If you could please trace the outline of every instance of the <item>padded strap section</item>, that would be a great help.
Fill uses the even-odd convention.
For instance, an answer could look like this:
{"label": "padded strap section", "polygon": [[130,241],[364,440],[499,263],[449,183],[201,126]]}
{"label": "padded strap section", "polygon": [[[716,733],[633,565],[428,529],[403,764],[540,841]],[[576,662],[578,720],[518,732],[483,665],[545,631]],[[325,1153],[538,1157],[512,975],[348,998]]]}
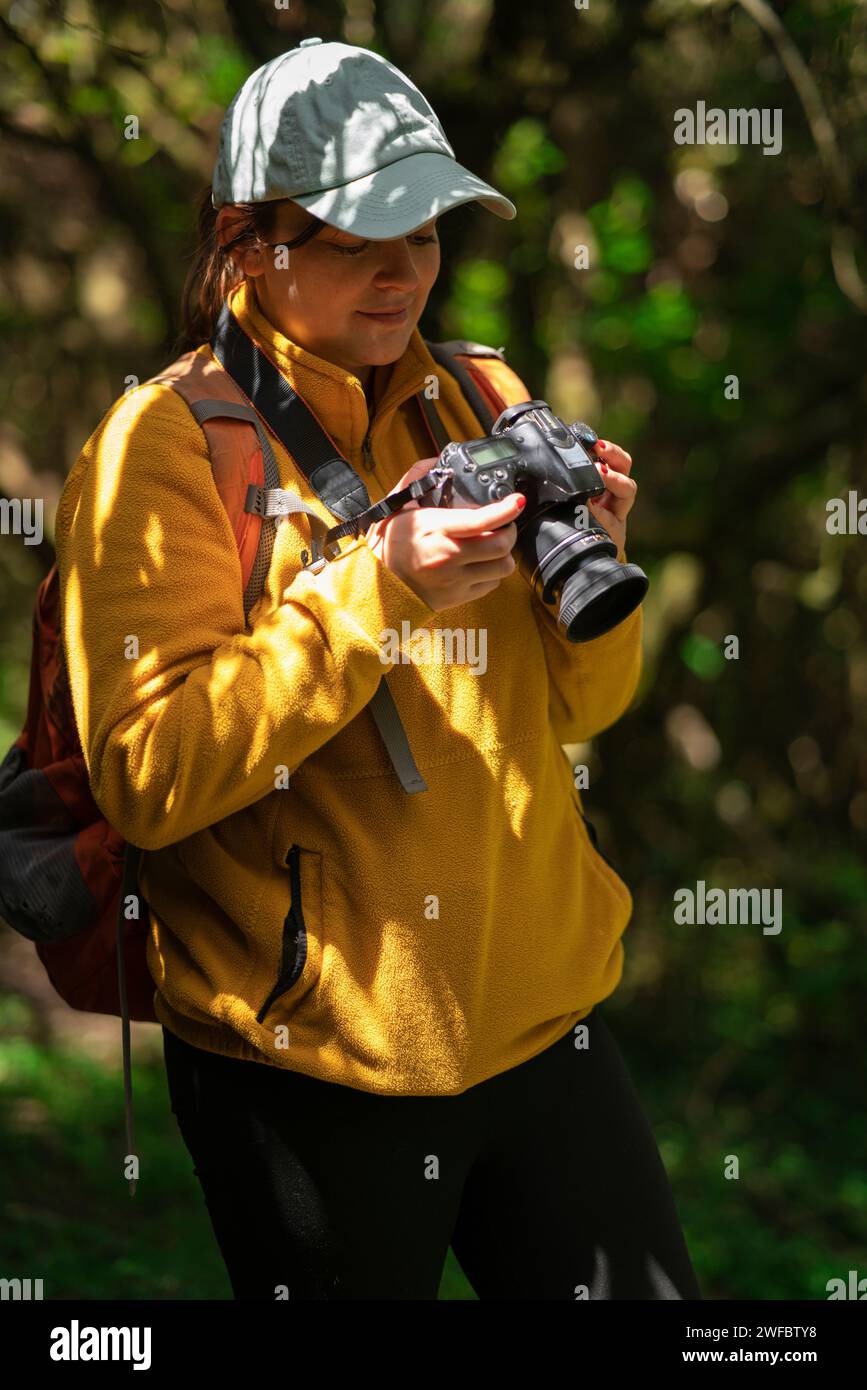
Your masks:
{"label": "padded strap section", "polygon": [[[255,428],[262,452],[266,488],[279,488],[279,472],[273,449],[257,413],[253,407],[242,403],[211,398],[188,402],[195,419],[204,428],[208,421],[218,418],[229,418],[246,420]],[[272,557],[276,526],[268,513],[256,513],[262,517],[258,546],[254,562],[243,596],[244,615],[246,619],[262,593]]]}

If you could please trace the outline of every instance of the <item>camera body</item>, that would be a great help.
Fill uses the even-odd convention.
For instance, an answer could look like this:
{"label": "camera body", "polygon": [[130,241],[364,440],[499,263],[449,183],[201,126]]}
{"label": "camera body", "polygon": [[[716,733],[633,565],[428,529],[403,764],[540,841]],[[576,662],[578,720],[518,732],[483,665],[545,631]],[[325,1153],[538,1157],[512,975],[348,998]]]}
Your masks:
{"label": "camera body", "polygon": [[527,498],[527,506],[516,522],[518,538],[515,549],[519,569],[544,604],[558,604],[558,623],[570,641],[590,641],[615,627],[639,605],[650,583],[638,565],[618,563],[616,547],[602,526],[577,524],[575,510],[606,491],[596,461],[589,452],[598,437],[583,421],[568,425],[556,416],[545,401],[536,400],[509,406],[497,418],[488,437],[445,445],[431,474],[437,483],[419,505],[483,506],[519,491]]}
{"label": "camera body", "polygon": [[484,506],[519,490],[527,497],[528,503],[539,507],[579,498],[585,501],[604,492],[597,464],[587,451],[596,444],[596,433],[581,421],[569,427],[558,419],[545,401],[530,401],[506,408],[493,424],[491,437],[446,445],[439,456],[438,465],[451,468],[454,475],[454,490],[463,505]]}

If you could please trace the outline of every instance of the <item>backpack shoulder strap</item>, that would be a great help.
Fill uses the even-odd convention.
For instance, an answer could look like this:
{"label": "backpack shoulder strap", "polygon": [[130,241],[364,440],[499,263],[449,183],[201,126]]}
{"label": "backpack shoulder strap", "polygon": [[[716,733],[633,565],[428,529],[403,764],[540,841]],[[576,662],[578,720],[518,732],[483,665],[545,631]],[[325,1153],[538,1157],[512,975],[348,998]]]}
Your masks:
{"label": "backpack shoulder strap", "polygon": [[206,436],[215,484],[229,518],[240,558],[244,595],[244,612],[246,618],[262,593],[272,554],[278,516],[291,512],[305,512],[325,530],[321,517],[295,494],[285,493],[279,514],[270,513],[260,499],[268,496],[268,490],[280,491],[279,472],[271,443],[254,408],[220,363],[206,353],[196,350],[185,354],[152,378],[148,384],[167,383],[182,396]]}
{"label": "backpack shoulder strap", "polygon": [[[489,434],[496,419],[507,404],[507,394],[517,400],[527,396],[526,387],[508,365],[501,350],[481,344],[464,340],[451,340],[441,343],[425,342],[432,357],[455,377],[465,399],[480,423],[482,434]],[[449,442],[433,402],[420,392],[417,397],[428,430],[439,451]]]}

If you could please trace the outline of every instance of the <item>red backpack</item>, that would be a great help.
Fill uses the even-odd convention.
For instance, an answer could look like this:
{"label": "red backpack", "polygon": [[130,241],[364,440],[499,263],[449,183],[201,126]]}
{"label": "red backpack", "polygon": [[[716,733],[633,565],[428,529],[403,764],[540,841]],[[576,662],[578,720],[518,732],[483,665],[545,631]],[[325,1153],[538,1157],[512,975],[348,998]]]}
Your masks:
{"label": "red backpack", "polygon": [[[146,963],[147,915],[125,917],[123,898],[137,893],[137,852],[126,854],[127,882],[121,894],[126,846],[123,837],[106,821],[92,797],[73,710],[62,644],[60,586],[56,562],[39,586],[36,595],[28,704],[23,731],[0,766],[0,917],[32,941],[57,993],[75,1009],[117,1015],[123,1013],[117,946],[123,948],[128,1016],[139,1021],[157,1021],[153,1006],[154,984]],[[215,483],[231,521],[240,558],[245,592],[253,572],[262,534],[262,517],[243,511],[247,485],[264,483],[262,448],[252,420],[216,416],[201,422],[208,443]],[[190,351],[152,380],[170,382],[192,408],[202,400],[222,400],[253,414],[244,394],[217,362]],[[246,613],[259,594],[245,596]]]}

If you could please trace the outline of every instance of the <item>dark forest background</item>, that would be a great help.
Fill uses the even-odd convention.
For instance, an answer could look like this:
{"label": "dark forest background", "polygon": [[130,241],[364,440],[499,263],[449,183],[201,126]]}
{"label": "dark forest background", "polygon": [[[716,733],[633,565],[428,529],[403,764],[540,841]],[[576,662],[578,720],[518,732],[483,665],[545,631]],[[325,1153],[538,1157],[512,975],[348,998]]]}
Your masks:
{"label": "dark forest background", "polygon": [[[143,381],[170,358],[193,240],[193,199],[210,178],[222,112],[250,70],[312,34],[376,48],[409,74],[434,105],[459,160],[513,198],[520,216],[509,224],[469,206],[442,218],[443,269],[421,326],[427,338],[467,337],[500,346],[529,387],[568,419],[585,419],[632,454],[640,499],[630,518],[628,554],[648,572],[645,673],[633,707],[614,729],[569,754],[591,766],[587,810],[635,898],[623,983],[605,1007],[655,1127],[705,1297],[823,1299],[828,1278],[867,1273],[864,1022],[867,993],[867,535],[828,533],[826,502],[855,490],[864,499],[867,410],[867,12],[863,5],[816,0],[787,3],[573,0],[332,0],[328,3],[196,0],[5,0],[0,5],[0,496],[45,498],[46,532],[41,547],[0,536],[0,755],[20,732],[26,698],[33,591],[53,560],[51,520],[67,469],[131,373]],[[54,998],[29,944],[4,928],[0,937],[0,1075],[3,1085],[2,1274],[45,1278],[45,1297],[226,1298],[230,1292],[191,1167],[169,1110],[157,1029],[135,1027],[135,1086],[143,1180],[131,1205],[118,1166],[124,1149],[118,1022],[74,1013]],[[782,889],[783,928],[675,924],[672,894],[703,879],[708,885]],[[782,110],[782,152],[765,156],[760,145],[676,145],[674,111],[706,106]],[[473,1297],[451,1256],[440,1296]],[[128,115],[139,117],[139,138],[123,138]],[[727,1155],[739,1158],[739,1179],[725,1178]],[[739,659],[724,656],[728,636],[738,636]],[[575,268],[578,246],[588,246],[588,268]]]}

